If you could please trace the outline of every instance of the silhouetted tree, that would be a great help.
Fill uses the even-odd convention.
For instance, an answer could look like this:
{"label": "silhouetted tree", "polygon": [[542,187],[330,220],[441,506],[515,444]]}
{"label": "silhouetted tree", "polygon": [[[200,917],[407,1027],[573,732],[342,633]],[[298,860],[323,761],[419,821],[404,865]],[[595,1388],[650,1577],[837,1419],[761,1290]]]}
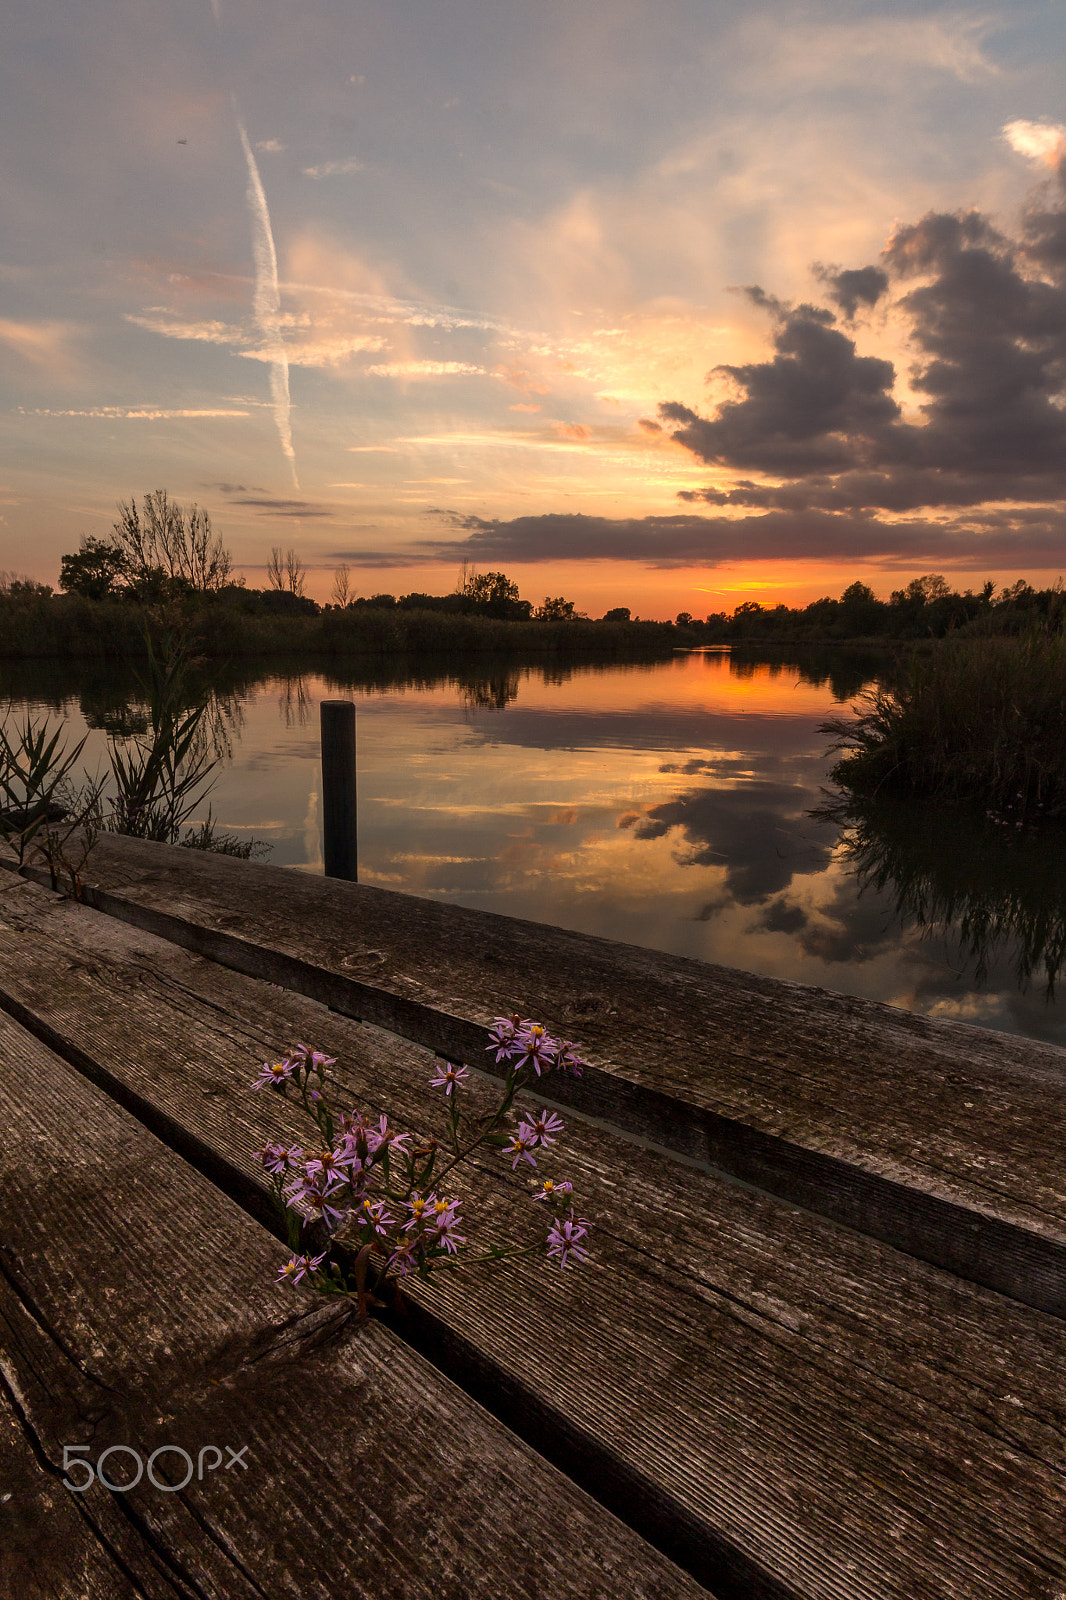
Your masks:
{"label": "silhouetted tree", "polygon": [[59,587],[69,594],[79,594],[91,600],[100,601],[115,595],[125,568],[123,547],[116,541],[103,540],[90,536],[83,536],[78,552],[62,555]]}

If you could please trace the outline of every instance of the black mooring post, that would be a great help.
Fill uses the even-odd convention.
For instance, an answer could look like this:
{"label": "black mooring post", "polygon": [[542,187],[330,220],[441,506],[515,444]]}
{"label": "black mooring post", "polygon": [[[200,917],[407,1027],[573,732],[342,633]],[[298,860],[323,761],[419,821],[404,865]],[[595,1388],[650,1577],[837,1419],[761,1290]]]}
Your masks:
{"label": "black mooring post", "polygon": [[321,703],[321,745],[324,872],[326,876],[357,881],[357,822],[355,705],[353,701],[327,700]]}

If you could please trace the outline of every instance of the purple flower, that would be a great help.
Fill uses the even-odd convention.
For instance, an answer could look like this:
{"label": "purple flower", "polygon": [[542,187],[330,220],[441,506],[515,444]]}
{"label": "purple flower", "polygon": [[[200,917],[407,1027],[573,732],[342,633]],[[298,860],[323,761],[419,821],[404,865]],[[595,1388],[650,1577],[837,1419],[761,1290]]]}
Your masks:
{"label": "purple flower", "polygon": [[330,1057],[322,1052],[313,1051],[309,1054],[312,1067],[322,1072],[325,1068],[336,1064],[336,1058]]}
{"label": "purple flower", "polygon": [[576,1047],[571,1041],[563,1041],[558,1045],[555,1060],[555,1069],[579,1079],[583,1074],[583,1070],[587,1063],[578,1055]]}
{"label": "purple flower", "polygon": [[588,1259],[588,1252],[577,1241],[587,1236],[588,1225],[587,1220],[575,1217],[574,1208],[570,1207],[570,1219],[562,1220],[557,1218],[547,1235],[549,1257],[555,1255],[559,1257],[560,1267],[565,1267],[571,1255],[580,1263]]}
{"label": "purple flower", "polygon": [[340,1226],[347,1216],[347,1208],[337,1203],[335,1197],[340,1189],[344,1187],[336,1178],[317,1173],[314,1178],[297,1179],[287,1192],[291,1204],[303,1204],[313,1217],[321,1218],[332,1231]]}
{"label": "purple flower", "polygon": [[305,1170],[308,1180],[317,1180],[319,1173],[337,1178],[345,1178],[344,1166],[349,1165],[351,1159],[344,1148],[340,1150],[326,1149],[306,1162]]}
{"label": "purple flower", "polygon": [[388,1227],[394,1224],[395,1219],[385,1213],[385,1201],[372,1201],[365,1196],[357,1210],[360,1225],[371,1227],[376,1237],[383,1239],[387,1236]]}
{"label": "purple flower", "polygon": [[382,1115],[379,1119],[377,1127],[369,1126],[366,1135],[369,1151],[374,1154],[386,1146],[403,1153],[404,1146],[410,1142],[410,1135],[396,1133],[391,1130],[386,1116]]}
{"label": "purple flower", "polygon": [[545,1146],[556,1141],[554,1136],[563,1130],[564,1125],[561,1119],[552,1111],[542,1110],[532,1119],[520,1120],[518,1132],[530,1147]]}
{"label": "purple flower", "polygon": [[450,1096],[455,1086],[460,1085],[469,1077],[469,1073],[464,1066],[447,1062],[442,1066],[438,1065],[436,1070],[437,1076],[430,1080],[430,1087],[444,1087],[446,1095]]}
{"label": "purple flower", "polygon": [[289,1281],[295,1285],[300,1282],[308,1275],[318,1270],[325,1257],[326,1251],[316,1257],[312,1257],[308,1254],[300,1255],[295,1255],[279,1269],[277,1281]]}
{"label": "purple flower", "polygon": [[258,1077],[253,1084],[253,1089],[260,1089],[265,1086],[270,1086],[281,1089],[291,1077],[296,1064],[292,1058],[288,1056],[277,1062],[263,1062]]}
{"label": "purple flower", "polygon": [[393,1253],[388,1257],[386,1271],[395,1271],[397,1276],[404,1278],[417,1268],[418,1264],[424,1257],[424,1245],[422,1239],[417,1237],[400,1241]]}
{"label": "purple flower", "polygon": [[408,1219],[403,1226],[405,1232],[409,1232],[413,1229],[420,1229],[429,1218],[433,1216],[437,1197],[434,1193],[422,1198],[417,1192],[412,1194],[411,1199],[405,1203],[410,1214]]}
{"label": "purple flower", "polygon": [[509,1017],[496,1017],[489,1031],[492,1042],[486,1048],[490,1053],[495,1050],[497,1063],[515,1053],[517,1035],[531,1026],[527,1019],[522,1019],[517,1013]]}
{"label": "purple flower", "polygon": [[454,1255],[458,1253],[458,1246],[467,1242],[465,1236],[459,1235],[454,1231],[458,1224],[456,1217],[447,1216],[440,1218],[436,1224],[432,1239],[433,1243],[440,1246],[448,1253]]}
{"label": "purple flower", "polygon": [[531,1151],[529,1139],[523,1136],[522,1129],[525,1125],[521,1124],[518,1133],[511,1135],[511,1143],[500,1152],[504,1155],[513,1155],[512,1170],[516,1169],[521,1160],[527,1161],[532,1167],[536,1168],[536,1161]]}
{"label": "purple flower", "polygon": [[465,1236],[458,1235],[455,1231],[459,1224],[457,1213],[460,1203],[459,1198],[447,1199],[440,1198],[434,1201],[431,1218],[433,1231],[429,1238],[431,1244],[439,1246],[450,1254],[456,1254],[458,1245],[466,1243]]}
{"label": "purple flower", "polygon": [[304,1159],[304,1152],[297,1146],[284,1146],[277,1143],[267,1142],[262,1149],[255,1152],[256,1157],[267,1170],[276,1175],[300,1164]]}
{"label": "purple flower", "polygon": [[553,1201],[558,1197],[572,1192],[573,1186],[570,1181],[556,1182],[547,1178],[543,1183],[542,1189],[531,1197],[536,1201]]}
{"label": "purple flower", "polygon": [[350,1112],[341,1112],[339,1118],[342,1133],[346,1135],[354,1135],[361,1132],[365,1134],[370,1126],[369,1120],[363,1112],[354,1109]]}
{"label": "purple flower", "polygon": [[516,1038],[511,1058],[517,1061],[518,1071],[527,1066],[532,1066],[537,1076],[551,1069],[554,1064],[559,1042],[551,1037],[541,1024],[529,1024]]}

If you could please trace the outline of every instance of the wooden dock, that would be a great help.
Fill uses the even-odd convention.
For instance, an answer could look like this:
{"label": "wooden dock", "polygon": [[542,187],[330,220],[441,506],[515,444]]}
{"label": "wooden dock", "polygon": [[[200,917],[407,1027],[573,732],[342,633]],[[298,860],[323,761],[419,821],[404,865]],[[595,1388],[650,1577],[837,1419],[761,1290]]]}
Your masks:
{"label": "wooden dock", "polygon": [[[531,1597],[712,1596],[732,1600],[1066,1600],[1066,1051],[639,949],[348,883],[108,836],[94,850],[84,904],[53,894],[32,874],[0,873],[0,1297],[0,1429],[0,1594],[55,1596]],[[257,1062],[303,1038],[336,1057],[341,1098],[429,1134],[442,1127],[441,1097],[427,1086],[435,1050],[487,1072],[486,1022],[516,1009],[579,1041],[592,1064],[583,1079],[544,1083],[566,1117],[567,1170],[595,1228],[593,1261],[578,1273],[524,1260],[479,1277],[414,1283],[407,1310],[358,1324],[343,1308],[271,1286],[283,1252],[255,1147],[293,1130],[285,1103],[247,1089]],[[63,1488],[63,1447],[91,1448],[248,1448],[246,1468],[210,1472],[176,1492]],[[525,1185],[490,1156],[469,1170],[465,1207],[490,1221],[513,1209]]]}

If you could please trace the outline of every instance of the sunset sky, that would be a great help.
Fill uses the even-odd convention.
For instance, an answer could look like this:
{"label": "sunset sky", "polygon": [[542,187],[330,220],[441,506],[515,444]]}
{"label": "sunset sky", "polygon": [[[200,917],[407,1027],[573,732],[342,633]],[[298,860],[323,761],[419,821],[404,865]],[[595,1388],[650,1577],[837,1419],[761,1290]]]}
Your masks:
{"label": "sunset sky", "polygon": [[942,571],[956,587],[1066,576],[1066,9],[1050,0],[981,6],[692,0],[261,0],[35,0],[8,17],[0,75],[5,226],[0,241],[0,567],[56,584],[61,553],[110,530],[117,501],[157,487],[207,508],[251,586],[261,586],[271,546],[295,546],[310,570],[309,593],[326,600],[335,566],[349,564],[357,593],[451,590],[462,561],[515,576],[526,599],[564,594],[593,615],[623,603],[645,617],[730,610],[744,598],[802,603],[861,577],[883,596],[921,572]]}

